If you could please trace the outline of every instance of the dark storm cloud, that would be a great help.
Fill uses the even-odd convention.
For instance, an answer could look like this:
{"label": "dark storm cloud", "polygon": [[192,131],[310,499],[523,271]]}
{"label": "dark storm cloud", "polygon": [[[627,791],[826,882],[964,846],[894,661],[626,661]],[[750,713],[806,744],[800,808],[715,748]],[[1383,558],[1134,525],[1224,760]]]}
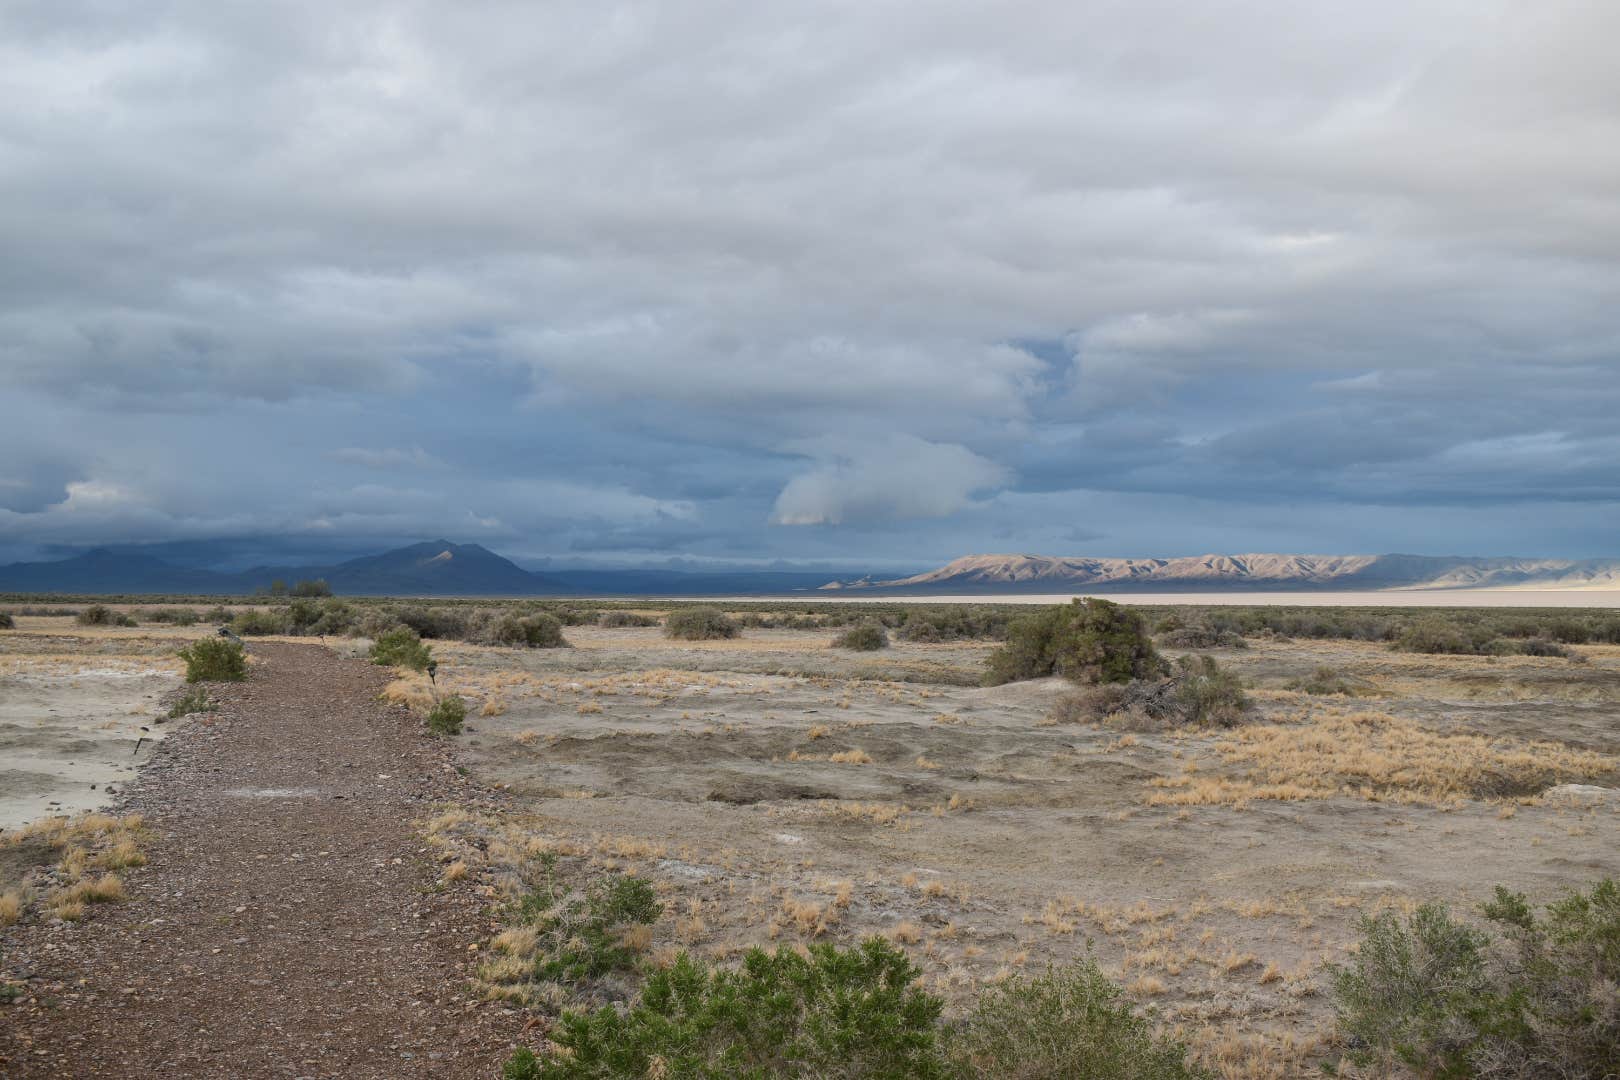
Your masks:
{"label": "dark storm cloud", "polygon": [[261,536],[364,541],[449,533],[534,557],[555,553],[922,561],[987,547],[1132,554],[1251,548],[1612,552],[1620,405],[1620,73],[1609,56],[1620,13],[1601,3],[1141,4],[554,5],[284,4],[254,8],[172,0],[154,5],[10,3],[0,25],[0,549]]}

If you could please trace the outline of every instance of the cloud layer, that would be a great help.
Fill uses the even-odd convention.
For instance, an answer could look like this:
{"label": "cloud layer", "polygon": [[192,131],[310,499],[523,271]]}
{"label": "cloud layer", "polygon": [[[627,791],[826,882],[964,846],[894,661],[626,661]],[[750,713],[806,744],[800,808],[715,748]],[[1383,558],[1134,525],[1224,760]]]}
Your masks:
{"label": "cloud layer", "polygon": [[257,10],[180,0],[144,7],[24,0],[0,13],[0,557],[93,543],[262,535],[362,541],[450,533],[535,557],[852,560],[915,565],[977,549],[1166,555],[1232,548],[1614,555],[1620,432],[1620,71],[1610,57],[1620,9],[1597,3],[1220,4],[847,4],[827,10],[720,4],[292,4]]}

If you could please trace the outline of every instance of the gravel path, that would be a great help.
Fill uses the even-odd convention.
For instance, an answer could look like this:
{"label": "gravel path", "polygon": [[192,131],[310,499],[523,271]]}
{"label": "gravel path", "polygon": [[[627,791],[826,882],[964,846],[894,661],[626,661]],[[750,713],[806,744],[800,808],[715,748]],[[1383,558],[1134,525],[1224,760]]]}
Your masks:
{"label": "gravel path", "polygon": [[255,663],[247,683],[209,688],[222,706],[212,718],[195,719],[159,745],[120,810],[144,812],[153,831],[146,868],[126,872],[130,903],[98,906],[82,924],[28,924],[3,932],[0,973],[27,976],[31,997],[0,1007],[0,1074],[9,1077],[285,1077],[410,1078],[495,1077],[524,1020],[510,1008],[476,1001],[468,987],[472,945],[490,929],[471,885],[436,886],[437,865],[412,827],[438,803],[486,799],[451,770],[444,747],[423,734],[419,720],[377,701],[387,673],[312,645],[253,644]]}

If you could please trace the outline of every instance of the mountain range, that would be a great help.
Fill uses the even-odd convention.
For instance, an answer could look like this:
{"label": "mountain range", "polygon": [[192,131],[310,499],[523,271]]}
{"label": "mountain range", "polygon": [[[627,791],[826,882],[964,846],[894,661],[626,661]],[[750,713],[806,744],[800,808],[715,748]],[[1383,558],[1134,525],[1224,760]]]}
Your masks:
{"label": "mountain range", "polygon": [[557,596],[769,594],[816,588],[826,580],[826,572],[691,572],[656,570],[565,570],[533,573],[478,544],[458,544],[440,539],[327,565],[263,566],[228,572],[180,565],[144,554],[100,548],[66,560],[0,565],[0,593],[246,595],[269,587],[272,583],[322,579],[339,595],[372,596]]}
{"label": "mountain range", "polygon": [[986,594],[1136,591],[1457,589],[1481,587],[1620,588],[1620,560],[1451,557],[1403,555],[1210,555],[1167,559],[970,555],[916,576],[882,579],[873,577],[827,582],[825,572],[696,572],[654,569],[529,571],[478,544],[459,544],[440,539],[326,565],[264,566],[233,572],[183,565],[138,552],[98,549],[66,560],[0,565],[0,593],[249,595],[277,582],[324,579],[337,594],[367,596],[633,596],[779,595],[810,590],[897,595],[931,593]]}
{"label": "mountain range", "polygon": [[1211,555],[1164,559],[1061,557],[1017,554],[965,556],[921,575],[885,580],[862,579],[824,584],[823,590],[859,590],[889,593],[1058,593],[1084,589],[1098,591],[1125,590],[1201,591],[1208,590],[1318,590],[1437,589],[1491,587],[1587,588],[1620,587],[1620,559],[1592,560],[1388,555],[1293,555],[1279,554]]}

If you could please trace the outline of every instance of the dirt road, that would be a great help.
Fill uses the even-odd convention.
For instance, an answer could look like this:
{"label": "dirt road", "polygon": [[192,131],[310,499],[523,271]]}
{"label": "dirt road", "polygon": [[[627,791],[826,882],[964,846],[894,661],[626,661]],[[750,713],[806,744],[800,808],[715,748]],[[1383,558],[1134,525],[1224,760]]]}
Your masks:
{"label": "dirt road", "polygon": [[0,1007],[0,1073],[8,1077],[492,1077],[518,1037],[523,1018],[509,1008],[475,1001],[468,988],[469,947],[488,931],[471,885],[438,885],[439,868],[411,826],[440,801],[478,799],[411,715],[377,702],[385,672],[314,646],[258,644],[249,681],[210,688],[222,708],[163,741],[120,810],[144,813],[152,830],[146,867],[128,872],[129,903],[97,906],[83,924],[28,924],[1,932],[0,974],[27,977],[28,998]]}

